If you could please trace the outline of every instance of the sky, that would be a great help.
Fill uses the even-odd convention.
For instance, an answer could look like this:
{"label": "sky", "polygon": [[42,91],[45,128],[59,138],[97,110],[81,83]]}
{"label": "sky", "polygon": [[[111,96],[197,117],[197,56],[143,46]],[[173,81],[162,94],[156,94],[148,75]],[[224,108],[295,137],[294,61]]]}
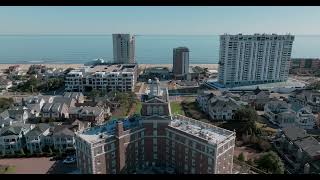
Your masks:
{"label": "sky", "polygon": [[176,7],[170,6],[131,6],[133,7],[125,6],[70,6],[53,6],[49,7],[33,6],[18,7],[2,6],[0,9],[0,34],[98,34],[129,33],[143,35],[153,34],[160,35],[214,35],[226,33],[234,34],[237,33],[249,34],[256,33],[276,33],[281,34],[290,33],[296,35],[313,35],[320,34],[320,7],[293,7],[295,6],[281,7],[268,6],[262,7],[256,7],[252,6],[248,7],[241,6],[237,7],[222,7],[182,6]]}

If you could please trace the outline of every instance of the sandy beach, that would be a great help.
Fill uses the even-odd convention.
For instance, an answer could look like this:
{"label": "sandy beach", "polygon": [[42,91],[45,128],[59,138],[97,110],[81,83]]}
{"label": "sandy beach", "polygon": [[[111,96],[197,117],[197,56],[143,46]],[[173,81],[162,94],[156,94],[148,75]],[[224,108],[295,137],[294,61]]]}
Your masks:
{"label": "sandy beach", "polygon": [[[42,64],[40,65],[44,65],[49,68],[65,69],[70,68],[78,68],[84,65],[85,64]],[[33,64],[0,64],[0,70],[3,70],[8,69],[9,66],[15,65],[19,65],[22,70],[26,70]],[[165,67],[172,68],[172,64],[139,64],[139,68],[142,69],[148,68],[151,67]],[[190,64],[190,66],[197,66],[207,68],[210,70],[217,70],[218,66],[218,64]]]}

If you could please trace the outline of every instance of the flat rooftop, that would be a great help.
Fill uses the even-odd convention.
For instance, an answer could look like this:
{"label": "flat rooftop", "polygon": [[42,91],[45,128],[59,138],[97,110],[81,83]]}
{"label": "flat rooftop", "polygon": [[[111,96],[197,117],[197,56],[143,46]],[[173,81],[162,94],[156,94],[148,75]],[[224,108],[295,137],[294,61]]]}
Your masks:
{"label": "flat rooftop", "polygon": [[123,123],[124,129],[125,131],[131,128],[137,127],[140,123],[139,120],[135,119],[131,119],[127,118],[128,119],[118,120],[113,120],[109,121],[104,124],[97,126],[91,128],[77,135],[82,138],[84,140],[90,143],[95,143],[107,138],[115,135],[116,127],[116,125],[118,121],[122,121]]}
{"label": "flat rooftop", "polygon": [[186,132],[187,133],[198,137],[207,141],[212,144],[216,145],[224,141],[228,138],[232,136],[235,136],[235,132],[230,131],[210,124],[195,120],[184,116],[178,115],[177,116],[173,116],[173,120],[170,122],[169,126],[175,129]]}
{"label": "flat rooftop", "polygon": [[304,82],[291,78],[288,79],[288,80],[284,82],[268,83],[262,84],[258,84],[246,86],[241,86],[229,88],[225,88],[224,85],[217,82],[217,79],[211,79],[207,81],[207,84],[213,87],[222,88],[222,89],[239,90],[252,90],[257,88],[258,87],[262,90],[271,90],[275,88],[301,88],[305,87],[306,84]]}
{"label": "flat rooftop", "polygon": [[91,66],[88,71],[91,72],[133,72],[137,65],[133,64],[115,64],[111,65],[101,65]]}

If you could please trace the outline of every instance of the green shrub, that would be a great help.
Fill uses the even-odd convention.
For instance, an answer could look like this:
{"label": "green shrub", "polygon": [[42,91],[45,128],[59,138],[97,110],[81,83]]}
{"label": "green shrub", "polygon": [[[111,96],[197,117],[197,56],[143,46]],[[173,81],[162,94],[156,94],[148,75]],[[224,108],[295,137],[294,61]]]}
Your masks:
{"label": "green shrub", "polygon": [[240,161],[244,161],[245,159],[244,154],[241,152],[238,157],[239,162]]}

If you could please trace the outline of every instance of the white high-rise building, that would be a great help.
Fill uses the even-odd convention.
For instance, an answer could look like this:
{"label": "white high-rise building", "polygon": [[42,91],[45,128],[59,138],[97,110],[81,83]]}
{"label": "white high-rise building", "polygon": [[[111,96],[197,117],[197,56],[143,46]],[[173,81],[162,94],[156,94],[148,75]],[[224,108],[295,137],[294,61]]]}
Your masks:
{"label": "white high-rise building", "polygon": [[289,69],[289,62],[291,57],[292,45],[294,39],[293,35],[260,34],[248,35],[244,35],[240,34],[236,35],[231,35],[225,34],[220,36],[219,72],[218,81],[228,87],[259,84],[285,81],[288,79]]}
{"label": "white high-rise building", "polygon": [[129,34],[113,34],[113,52],[114,62],[124,64],[135,63],[135,37]]}

